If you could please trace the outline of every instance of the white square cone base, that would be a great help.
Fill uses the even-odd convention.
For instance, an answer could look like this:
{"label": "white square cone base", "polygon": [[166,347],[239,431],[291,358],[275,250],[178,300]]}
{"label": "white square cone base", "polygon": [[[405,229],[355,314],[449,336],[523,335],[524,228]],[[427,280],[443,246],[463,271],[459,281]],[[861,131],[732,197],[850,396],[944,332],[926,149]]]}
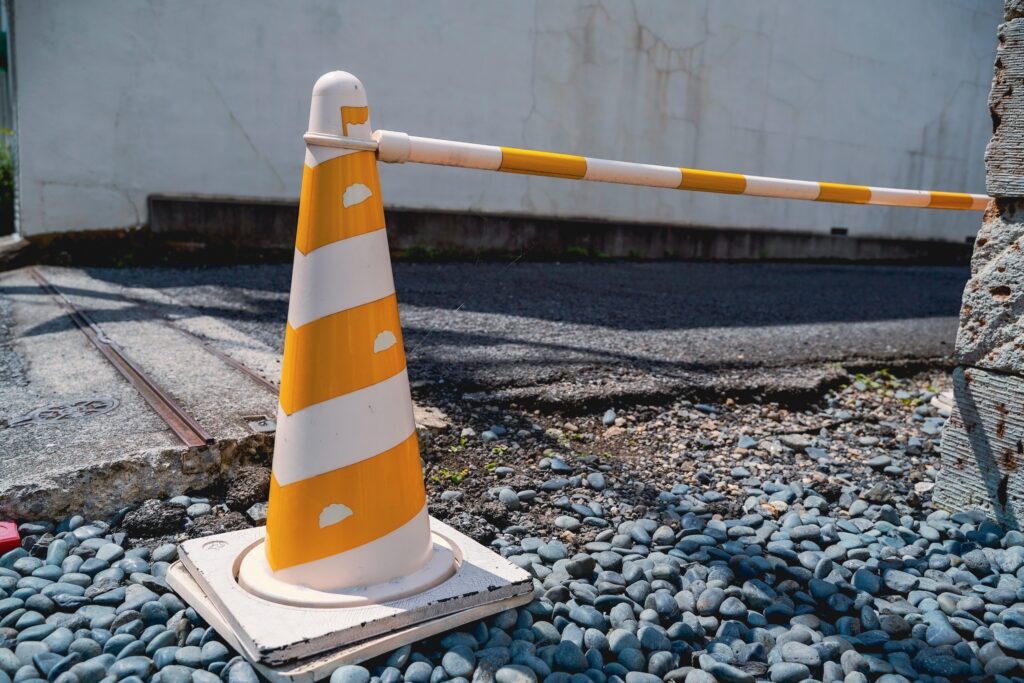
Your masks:
{"label": "white square cone base", "polygon": [[179,548],[180,561],[168,569],[167,582],[224,638],[272,680],[301,683],[326,677],[339,665],[361,661],[501,611],[530,602],[534,586],[530,574],[447,525],[431,518],[431,531],[446,538],[458,552],[460,563],[453,577],[421,593],[387,603],[345,607],[299,607],[271,602],[246,591],[237,582],[238,565],[246,550],[262,541],[266,531],[261,527],[185,541]]}

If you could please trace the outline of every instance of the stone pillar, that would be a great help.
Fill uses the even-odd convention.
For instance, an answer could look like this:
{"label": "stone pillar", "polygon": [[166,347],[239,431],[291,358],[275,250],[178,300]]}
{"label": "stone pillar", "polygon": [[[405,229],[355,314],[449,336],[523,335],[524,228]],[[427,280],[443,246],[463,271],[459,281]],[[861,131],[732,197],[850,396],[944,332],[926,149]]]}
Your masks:
{"label": "stone pillar", "polygon": [[975,245],[971,265],[972,274],[964,292],[955,349],[954,408],[942,436],[942,471],[934,496],[935,505],[951,510],[981,508],[1006,525],[1019,529],[1024,515],[1024,320],[1024,125],[1024,0],[1006,0],[1004,22],[999,28],[995,71],[989,102],[994,131],[985,153],[987,193],[994,198],[985,214]]}

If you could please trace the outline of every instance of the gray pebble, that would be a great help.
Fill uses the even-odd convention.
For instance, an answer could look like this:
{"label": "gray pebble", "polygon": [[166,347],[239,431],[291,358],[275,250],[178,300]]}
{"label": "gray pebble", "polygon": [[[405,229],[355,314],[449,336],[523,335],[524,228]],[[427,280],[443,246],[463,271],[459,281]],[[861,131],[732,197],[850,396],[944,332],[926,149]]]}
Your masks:
{"label": "gray pebble", "polygon": [[331,674],[330,683],[369,683],[370,678],[370,674],[368,670],[361,666],[355,665],[346,665],[338,668]]}

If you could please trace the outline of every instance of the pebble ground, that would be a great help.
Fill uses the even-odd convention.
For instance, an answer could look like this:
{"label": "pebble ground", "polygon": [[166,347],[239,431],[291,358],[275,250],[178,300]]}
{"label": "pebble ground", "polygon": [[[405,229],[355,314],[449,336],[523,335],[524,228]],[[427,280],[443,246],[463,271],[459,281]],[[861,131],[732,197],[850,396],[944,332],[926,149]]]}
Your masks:
{"label": "pebble ground", "polygon": [[[598,414],[566,416],[510,405],[490,406],[419,387],[420,398],[448,412],[449,426],[421,432],[431,512],[527,569],[535,577],[535,599],[528,605],[332,674],[332,683],[585,683],[873,681],[1024,681],[1024,533],[1001,528],[977,512],[948,513],[931,507],[944,414],[930,400],[949,383],[942,372],[899,379],[883,372],[855,377],[811,406],[743,403],[612,406]],[[108,520],[24,521],[22,547],[0,556],[0,683],[255,682],[258,676],[163,581],[179,540],[261,523],[269,471],[256,464],[211,489],[127,508]]]}

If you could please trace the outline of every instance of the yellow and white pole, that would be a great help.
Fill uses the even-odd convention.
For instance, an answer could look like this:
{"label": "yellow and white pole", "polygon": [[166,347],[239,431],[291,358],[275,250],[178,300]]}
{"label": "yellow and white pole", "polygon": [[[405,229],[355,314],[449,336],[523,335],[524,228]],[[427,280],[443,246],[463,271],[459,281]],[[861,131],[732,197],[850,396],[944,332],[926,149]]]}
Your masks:
{"label": "yellow and white pole", "polygon": [[306,133],[306,141],[328,146],[376,151],[379,161],[390,163],[416,163],[670,189],[825,202],[935,209],[984,211],[990,198],[984,195],[956,192],[905,189],[759,176],[726,172],[628,162],[541,151],[414,136],[400,132],[380,130],[373,134],[375,143],[313,133]]}
{"label": "yellow and white pole", "polygon": [[[374,152],[309,143],[306,151],[283,362],[276,439],[264,552],[248,552],[240,565],[239,582],[248,590],[269,600],[299,605],[337,606],[390,600],[424,590],[453,575],[455,568],[451,551],[435,544],[431,534]],[[353,75],[338,71],[321,76],[314,87],[309,127],[312,133],[372,143],[365,88]]]}

